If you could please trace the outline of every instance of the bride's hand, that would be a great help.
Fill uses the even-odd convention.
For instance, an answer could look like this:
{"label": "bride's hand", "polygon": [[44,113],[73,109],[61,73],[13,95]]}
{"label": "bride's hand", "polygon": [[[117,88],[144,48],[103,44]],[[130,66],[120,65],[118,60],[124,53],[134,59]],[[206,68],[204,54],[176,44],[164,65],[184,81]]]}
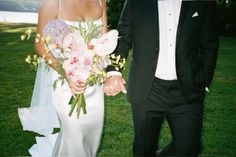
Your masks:
{"label": "bride's hand", "polygon": [[86,88],[86,84],[84,83],[75,83],[70,80],[71,79],[66,78],[66,80],[68,84],[68,85],[70,88],[72,93],[75,94],[79,94],[84,92]]}

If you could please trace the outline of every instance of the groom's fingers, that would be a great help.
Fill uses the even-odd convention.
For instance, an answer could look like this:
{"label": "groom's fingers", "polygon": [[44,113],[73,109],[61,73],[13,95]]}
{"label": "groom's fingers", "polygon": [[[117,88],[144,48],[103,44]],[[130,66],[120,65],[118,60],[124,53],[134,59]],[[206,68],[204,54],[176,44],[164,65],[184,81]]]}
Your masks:
{"label": "groom's fingers", "polygon": [[108,82],[107,80],[106,83],[104,85],[104,93],[108,96],[112,96],[111,89],[111,85],[110,81]]}
{"label": "groom's fingers", "polygon": [[124,84],[125,84],[125,80],[121,77],[119,80],[119,92],[123,92],[125,95],[127,92],[127,91]]}
{"label": "groom's fingers", "polygon": [[110,85],[106,85],[104,89],[104,92],[107,94],[105,95],[112,96],[116,95],[119,91],[116,90],[115,87],[114,88],[112,84],[108,84]]}
{"label": "groom's fingers", "polygon": [[125,88],[124,84],[122,84],[121,89],[121,90],[125,95],[127,93],[126,86]]}
{"label": "groom's fingers", "polygon": [[123,78],[119,76],[114,76],[114,78],[112,84],[114,86],[110,86],[112,87],[111,94],[112,92],[112,96],[114,96],[120,93],[124,88],[123,82]]}
{"label": "groom's fingers", "polygon": [[115,92],[115,88],[113,84],[111,82],[108,86],[108,94],[109,96],[113,96],[116,91]]}
{"label": "groom's fingers", "polygon": [[126,84],[126,80],[125,82],[124,78],[122,78],[123,84]]}
{"label": "groom's fingers", "polygon": [[104,93],[109,96],[114,96],[121,92],[122,91],[123,93],[127,93],[126,89],[124,85],[125,84],[125,80],[122,77],[118,76],[112,76],[108,78],[107,79],[104,85]]}
{"label": "groom's fingers", "polygon": [[120,89],[125,95],[127,92],[126,88],[124,84],[125,84],[125,81],[122,77],[119,83],[120,85]]}
{"label": "groom's fingers", "polygon": [[117,81],[114,81],[111,85],[110,83],[109,90],[109,95],[113,96],[117,95],[120,91],[119,85]]}
{"label": "groom's fingers", "polygon": [[104,85],[104,91],[106,95],[111,96],[112,95],[111,90],[112,86],[111,88],[113,78],[112,77],[108,77],[105,82]]}
{"label": "groom's fingers", "polygon": [[86,86],[85,85],[77,86],[76,84],[72,83],[70,83],[69,86],[73,94],[80,94],[84,92],[86,88]]}

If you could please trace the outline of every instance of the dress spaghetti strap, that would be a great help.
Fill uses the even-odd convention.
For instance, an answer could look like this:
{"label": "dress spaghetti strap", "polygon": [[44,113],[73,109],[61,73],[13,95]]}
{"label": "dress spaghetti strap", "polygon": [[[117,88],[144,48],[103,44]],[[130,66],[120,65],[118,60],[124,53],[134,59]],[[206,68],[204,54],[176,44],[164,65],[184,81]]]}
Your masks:
{"label": "dress spaghetti strap", "polygon": [[61,19],[61,0],[58,0],[58,19]]}
{"label": "dress spaghetti strap", "polygon": [[99,5],[100,3],[101,8],[103,8],[101,0],[99,0]]}

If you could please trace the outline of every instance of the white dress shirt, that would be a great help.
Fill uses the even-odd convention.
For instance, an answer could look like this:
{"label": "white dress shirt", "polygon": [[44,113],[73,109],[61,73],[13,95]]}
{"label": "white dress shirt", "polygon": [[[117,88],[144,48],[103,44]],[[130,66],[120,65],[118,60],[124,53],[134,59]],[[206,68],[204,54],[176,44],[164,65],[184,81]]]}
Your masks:
{"label": "white dress shirt", "polygon": [[176,64],[175,57],[176,51],[175,53],[176,43],[176,38],[177,30],[179,19],[182,1],[180,0],[158,0],[159,22],[159,54],[156,71],[155,74],[156,77],[165,80],[175,80],[177,79],[176,70]]}

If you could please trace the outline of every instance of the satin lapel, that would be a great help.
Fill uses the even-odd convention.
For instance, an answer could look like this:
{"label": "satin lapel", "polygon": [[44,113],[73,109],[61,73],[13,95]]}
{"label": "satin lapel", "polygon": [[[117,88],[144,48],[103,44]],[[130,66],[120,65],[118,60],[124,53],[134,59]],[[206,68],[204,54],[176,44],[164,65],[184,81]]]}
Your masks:
{"label": "satin lapel", "polygon": [[158,4],[158,0],[154,0],[155,9],[154,7],[155,11],[155,25],[157,29],[156,28],[157,31],[156,33],[157,37],[156,35],[158,42],[157,40],[157,45],[158,45],[157,49],[159,49],[159,17]]}
{"label": "satin lapel", "polygon": [[176,42],[178,42],[180,34],[182,30],[182,27],[185,21],[187,14],[191,1],[182,1],[181,10],[179,19],[177,31],[177,35]]}
{"label": "satin lapel", "polygon": [[156,22],[155,20],[156,24],[160,25],[159,24],[158,20],[159,22],[158,17],[158,2],[157,1],[159,0],[154,0],[155,10],[155,16]]}

